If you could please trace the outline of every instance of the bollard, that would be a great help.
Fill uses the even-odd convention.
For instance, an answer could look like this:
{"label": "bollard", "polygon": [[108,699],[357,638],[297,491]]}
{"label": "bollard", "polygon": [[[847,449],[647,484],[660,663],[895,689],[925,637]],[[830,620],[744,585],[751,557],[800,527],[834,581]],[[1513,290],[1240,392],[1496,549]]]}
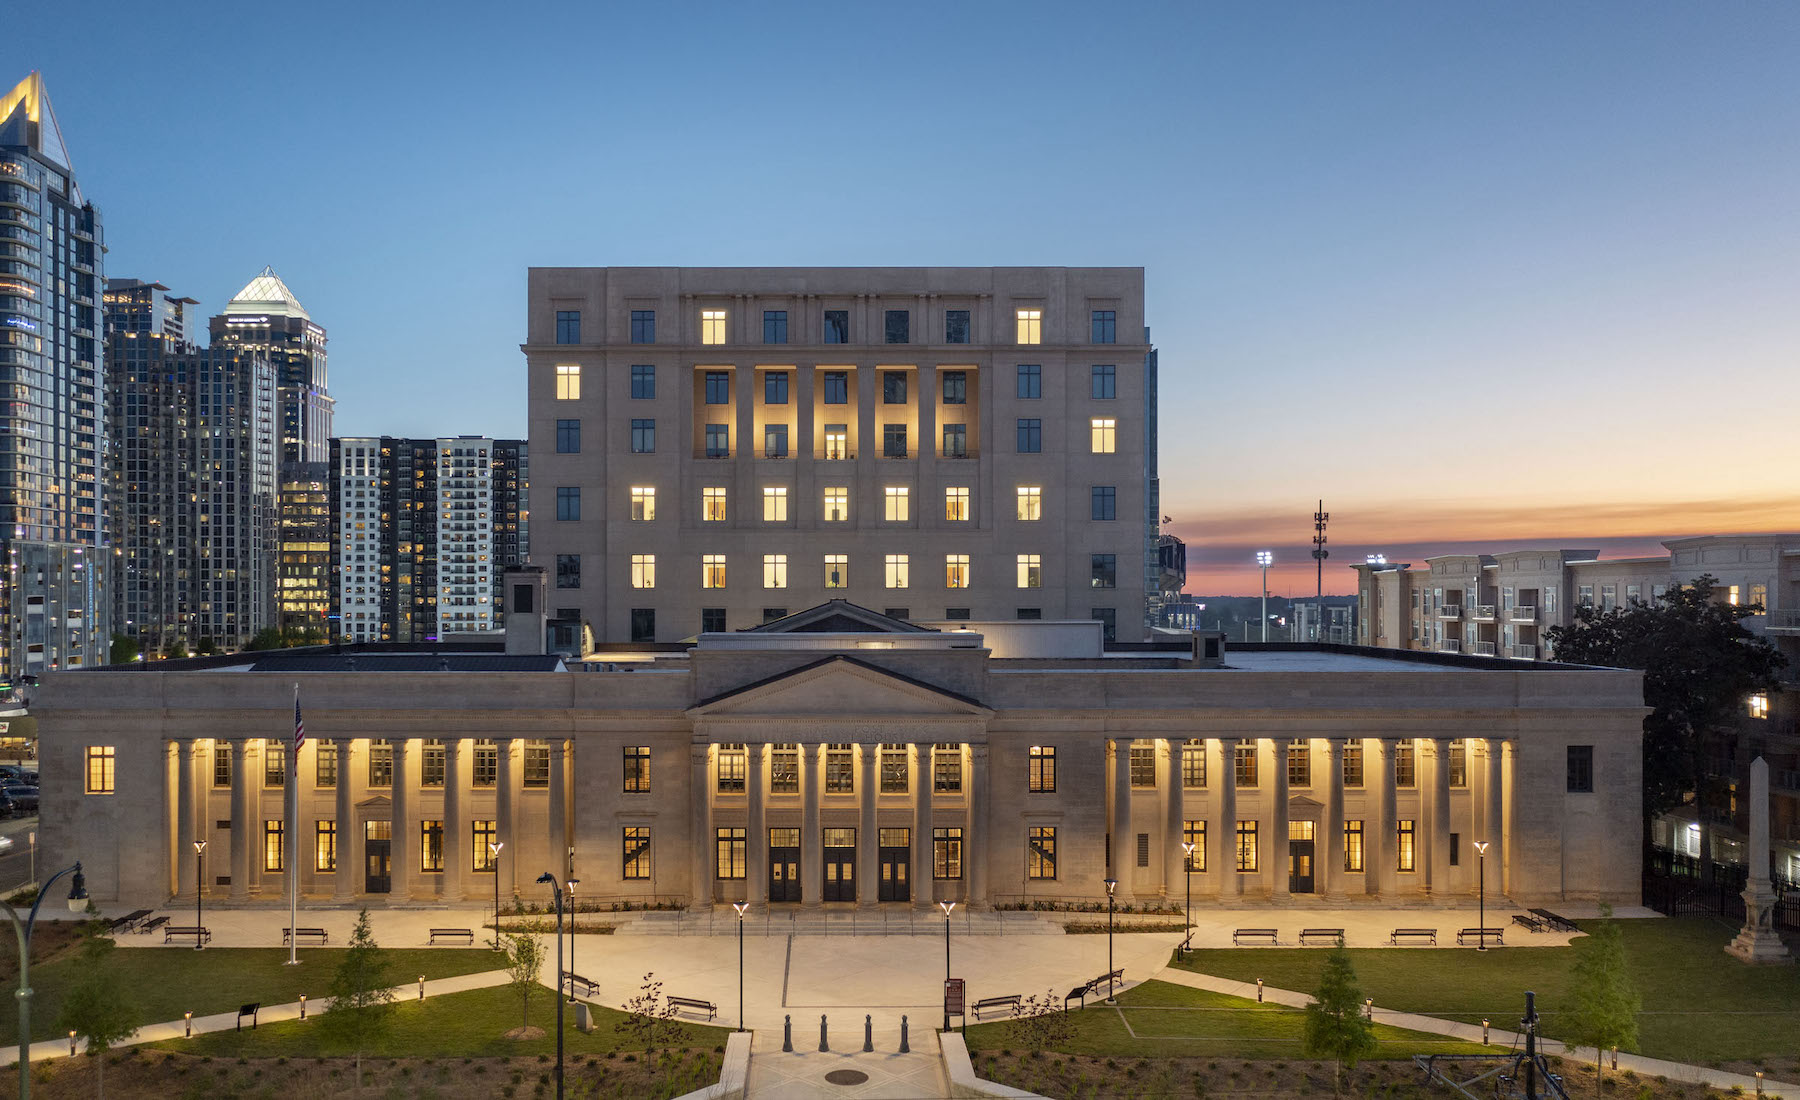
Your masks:
{"label": "bollard", "polygon": [[1373,1020],[1373,998],[1365,998],[1365,1005],[1366,1015],[1369,1020]]}
{"label": "bollard", "polygon": [[68,1034],[71,1057],[75,1056],[77,1044],[77,1032],[71,1029]]}
{"label": "bollard", "polygon": [[1489,1045],[1489,1019],[1485,1018],[1482,1021],[1482,1045]]}
{"label": "bollard", "polygon": [[903,1054],[910,1053],[908,1037],[908,1019],[906,1015],[902,1015],[900,1036],[899,1053]]}
{"label": "bollard", "polygon": [[307,998],[305,994],[299,994],[300,1015],[299,1019],[304,1020],[306,1017],[306,1002]]}
{"label": "bollard", "polygon": [[191,1038],[192,1034],[192,1011],[189,1011],[184,1014],[185,1028],[185,1037]]}
{"label": "bollard", "polygon": [[784,1036],[782,1052],[793,1052],[791,1014],[784,1016]]}
{"label": "bollard", "polygon": [[1257,992],[1257,1003],[1264,1003],[1264,979],[1256,978]]}
{"label": "bollard", "polygon": [[1613,1045],[1611,1053],[1611,1069],[1616,1071],[1618,1067],[1619,1046]]}
{"label": "bollard", "polygon": [[820,1035],[819,1052],[829,1052],[829,1047],[827,1037],[827,1019],[825,1014],[821,1014]]}
{"label": "bollard", "polygon": [[863,1048],[863,1052],[873,1052],[872,1033],[872,1016],[865,1014],[865,1040]]}
{"label": "bollard", "polygon": [[418,982],[418,999],[422,1002],[425,998],[425,975],[420,975]]}

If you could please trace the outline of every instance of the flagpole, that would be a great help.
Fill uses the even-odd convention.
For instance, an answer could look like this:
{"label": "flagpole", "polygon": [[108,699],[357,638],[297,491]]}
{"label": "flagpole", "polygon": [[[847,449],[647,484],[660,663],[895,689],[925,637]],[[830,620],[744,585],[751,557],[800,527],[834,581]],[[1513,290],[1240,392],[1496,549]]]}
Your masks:
{"label": "flagpole", "polygon": [[288,844],[290,911],[289,935],[290,955],[287,965],[297,965],[297,917],[299,874],[298,771],[301,746],[304,740],[304,729],[300,718],[299,685],[296,681],[294,688],[294,696],[296,727],[291,743],[286,789],[288,816]]}

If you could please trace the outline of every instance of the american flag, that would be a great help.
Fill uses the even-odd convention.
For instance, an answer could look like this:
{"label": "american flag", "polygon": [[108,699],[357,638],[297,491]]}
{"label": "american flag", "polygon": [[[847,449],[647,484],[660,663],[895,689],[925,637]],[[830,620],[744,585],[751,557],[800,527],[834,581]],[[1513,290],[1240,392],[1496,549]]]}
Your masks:
{"label": "american flag", "polygon": [[296,684],[293,747],[296,757],[305,741],[305,729],[301,711],[298,689]]}

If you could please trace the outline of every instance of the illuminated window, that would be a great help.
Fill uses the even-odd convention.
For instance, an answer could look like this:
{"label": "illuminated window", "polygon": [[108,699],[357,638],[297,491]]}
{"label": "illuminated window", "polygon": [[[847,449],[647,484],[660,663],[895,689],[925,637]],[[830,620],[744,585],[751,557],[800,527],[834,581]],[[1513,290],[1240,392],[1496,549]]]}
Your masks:
{"label": "illuminated window", "polygon": [[1235,785],[1239,788],[1255,788],[1259,786],[1257,744],[1253,741],[1248,743],[1240,743],[1235,746],[1234,759],[1234,771]]}
{"label": "illuminated window", "polygon": [[826,424],[824,434],[824,459],[834,461],[843,460],[848,457],[847,426],[840,424]]}
{"label": "illuminated window", "polygon": [[1258,823],[1253,820],[1239,820],[1236,824],[1236,852],[1235,863],[1237,872],[1255,872],[1258,868],[1258,847],[1257,843]]}
{"label": "illuminated window", "polygon": [[701,343],[707,345],[717,345],[726,343],[726,310],[702,310],[701,315]]}
{"label": "illuminated window", "polygon": [[746,875],[747,850],[746,831],[744,827],[724,827],[716,829],[716,877],[720,879],[744,879]]}
{"label": "illuminated window", "polygon": [[1183,843],[1191,848],[1191,853],[1185,856],[1186,865],[1185,870],[1195,872],[1205,872],[1207,863],[1206,822],[1202,820],[1185,820],[1183,830]]}
{"label": "illuminated window", "polygon": [[901,589],[909,587],[909,560],[906,554],[890,554],[885,556],[884,564],[885,578],[885,587],[891,589]]}
{"label": "illuminated window", "polygon": [[285,821],[277,820],[264,820],[263,869],[267,872],[279,872],[285,869],[284,853],[285,847]]}
{"label": "illuminated window", "polygon": [[561,400],[575,400],[580,398],[581,369],[580,365],[558,364],[556,368],[556,399]]}
{"label": "illuminated window", "polygon": [[473,786],[477,788],[494,788],[497,782],[499,749],[496,742],[490,739],[478,739],[475,744],[473,771]]}
{"label": "illuminated window", "polygon": [[[115,794],[115,775],[116,749],[112,746],[89,746],[86,750],[86,776],[85,791],[89,794]],[[224,757],[229,761],[229,756]]]}
{"label": "illuminated window", "polygon": [[1185,742],[1182,760],[1182,781],[1184,789],[1205,789],[1207,785],[1207,762],[1204,742],[1196,739],[1189,739]]}
{"label": "illuminated window", "polygon": [[847,587],[847,555],[835,554],[824,556],[824,569],[825,587],[829,589],[839,589]]}
{"label": "illuminated window", "polygon": [[1351,739],[1344,745],[1342,763],[1343,784],[1347,787],[1362,787],[1364,783],[1364,766],[1363,745],[1361,739]]}
{"label": "illuminated window", "polygon": [[655,487],[633,486],[631,490],[631,520],[636,521],[650,521],[655,519],[656,491]]}
{"label": "illuminated window", "polygon": [[765,486],[762,491],[763,495],[763,521],[768,522],[785,522],[787,518],[787,487],[771,487]]}
{"label": "illuminated window", "polygon": [[946,554],[946,588],[960,589],[969,587],[970,575],[970,556],[965,554]]}
{"label": "illuminated window", "polygon": [[[884,793],[904,793],[908,792],[909,768],[907,746],[903,744],[882,744],[880,748],[878,764],[879,772],[879,792]],[[865,745],[862,750],[866,753],[870,751],[870,747]]]}
{"label": "illuminated window", "polygon": [[933,829],[933,879],[950,880],[962,878],[962,866],[963,832],[960,827],[941,827]]}
{"label": "illuminated window", "polygon": [[1769,715],[1769,702],[1767,694],[1754,694],[1749,697],[1748,704],[1748,711],[1749,717],[1757,719],[1767,719]]}
{"label": "illuminated window", "polygon": [[1131,786],[1139,788],[1154,788],[1156,784],[1156,749],[1154,744],[1149,742],[1141,743],[1133,741],[1129,749],[1129,776]]}
{"label": "illuminated window", "polygon": [[1056,751],[1054,746],[1031,746],[1029,752],[1028,792],[1033,793],[1054,793],[1056,788]]}
{"label": "illuminated window", "polygon": [[1041,344],[1042,334],[1041,329],[1042,309],[1016,309],[1016,318],[1017,343],[1023,345]]}
{"label": "illuminated window", "polygon": [[787,587],[787,556],[782,554],[763,556],[763,587],[767,589],[782,589]]}
{"label": "illuminated window", "polygon": [[521,782],[524,787],[548,787],[549,781],[551,750],[547,740],[530,739],[525,741],[521,756]]}
{"label": "illuminated window", "polygon": [[1749,603],[1757,616],[1767,615],[1767,584],[1754,584],[1749,586]]}
{"label": "illuminated window", "polygon": [[631,587],[642,589],[653,589],[656,583],[656,555],[639,554],[631,556]]}
{"label": "illuminated window", "polygon": [[1344,870],[1348,872],[1360,872],[1364,870],[1364,832],[1362,820],[1351,819],[1345,821],[1344,837],[1345,841]]}
{"label": "illuminated window", "polygon": [[823,521],[828,522],[847,522],[848,500],[848,487],[826,487],[823,491]]}
{"label": "illuminated window", "polygon": [[1402,819],[1398,821],[1396,830],[1398,847],[1396,869],[1401,872],[1412,872],[1416,870],[1416,832],[1414,819]]}
{"label": "illuminated window", "polygon": [[970,515],[969,503],[970,499],[968,487],[945,487],[945,521],[950,522],[967,522]]}
{"label": "illuminated window", "polygon": [[726,556],[719,554],[705,554],[703,560],[702,587],[710,589],[726,587]]}
{"label": "illuminated window", "polygon": [[624,746],[623,751],[623,790],[628,793],[650,793],[650,784],[651,753],[649,746]]}
{"label": "illuminated window", "polygon": [[1028,837],[1028,879],[1054,879],[1056,875],[1056,828],[1049,826],[1030,826]]}
{"label": "illuminated window", "polygon": [[285,742],[277,739],[265,739],[263,750],[264,776],[264,786],[268,788],[279,788],[285,786],[287,755]]}
{"label": "illuminated window", "polygon": [[322,788],[335,788],[337,781],[338,759],[337,745],[327,741],[317,741],[315,745],[315,786]]}
{"label": "illuminated window", "polygon": [[1040,588],[1042,583],[1041,568],[1041,556],[1036,554],[1021,554],[1016,557],[1017,575],[1017,588]]}
{"label": "illuminated window", "polygon": [[746,789],[747,763],[747,751],[743,743],[720,744],[716,757],[716,790],[721,793],[744,793]]}
{"label": "illuminated window", "polygon": [[330,872],[336,870],[336,821],[315,819],[315,871]]}
{"label": "illuminated window", "polygon": [[1738,606],[1740,603],[1740,589],[1738,585],[1731,585],[1727,587],[1727,603],[1731,606]]}
{"label": "illuminated window", "polygon": [[1459,739],[1450,741],[1448,748],[1448,761],[1449,785],[1454,788],[1466,788],[1468,784],[1467,764],[1468,756],[1467,745],[1465,741]]}
{"label": "illuminated window", "polygon": [[890,522],[904,522],[909,520],[909,488],[905,487],[888,486],[884,488],[884,519]]}
{"label": "illuminated window", "polygon": [[1039,521],[1042,517],[1041,486],[1022,486],[1017,488],[1017,518],[1022,521]]}
{"label": "illuminated window", "polygon": [[447,772],[447,753],[443,740],[429,739],[424,741],[421,749],[420,786],[440,788],[445,785]]}
{"label": "illuminated window", "polygon": [[623,878],[629,880],[647,880],[651,878],[651,829],[644,826],[625,826],[622,831],[623,851]]}
{"label": "illuminated window", "polygon": [[933,786],[934,791],[940,793],[960,793],[962,789],[962,760],[961,745],[957,743],[938,743],[932,756],[932,763],[934,779]]}
{"label": "illuminated window", "polygon": [[[828,744],[826,755],[826,793],[853,794],[854,788],[853,745],[845,743]],[[827,830],[852,835],[854,830]],[[853,841],[849,844],[841,844],[836,846],[853,846]],[[827,846],[834,846],[827,842]]]}
{"label": "illuminated window", "polygon": [[497,871],[498,856],[495,847],[498,841],[495,821],[490,819],[471,820],[471,870],[478,873],[493,873]]}
{"label": "illuminated window", "polygon": [[792,743],[776,743],[771,750],[770,791],[775,794],[799,794],[799,754],[797,746]]}
{"label": "illuminated window", "polygon": [[1416,784],[1416,749],[1413,741],[1408,739],[1396,742],[1393,752],[1393,767],[1395,786],[1402,788],[1413,788]]}
{"label": "illuminated window", "polygon": [[703,501],[702,522],[724,522],[727,517],[727,490],[723,487],[704,487],[702,491]]}
{"label": "illuminated window", "polygon": [[1099,454],[1115,453],[1116,435],[1115,418],[1091,418],[1091,431],[1092,453]]}
{"label": "illuminated window", "polygon": [[427,873],[440,873],[444,870],[443,857],[443,823],[441,819],[421,819],[420,871]]}

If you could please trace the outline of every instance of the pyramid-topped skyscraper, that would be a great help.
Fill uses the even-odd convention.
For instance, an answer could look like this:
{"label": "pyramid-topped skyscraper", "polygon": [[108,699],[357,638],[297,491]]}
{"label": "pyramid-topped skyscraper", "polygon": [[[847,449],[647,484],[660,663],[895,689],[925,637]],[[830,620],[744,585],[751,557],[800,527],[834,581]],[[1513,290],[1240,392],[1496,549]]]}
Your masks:
{"label": "pyramid-topped skyscraper", "polygon": [[233,347],[265,354],[276,364],[278,377],[283,467],[327,461],[334,403],[327,393],[326,329],[317,324],[273,268],[265,267],[228,302],[223,313],[209,320],[210,335],[214,347]]}

